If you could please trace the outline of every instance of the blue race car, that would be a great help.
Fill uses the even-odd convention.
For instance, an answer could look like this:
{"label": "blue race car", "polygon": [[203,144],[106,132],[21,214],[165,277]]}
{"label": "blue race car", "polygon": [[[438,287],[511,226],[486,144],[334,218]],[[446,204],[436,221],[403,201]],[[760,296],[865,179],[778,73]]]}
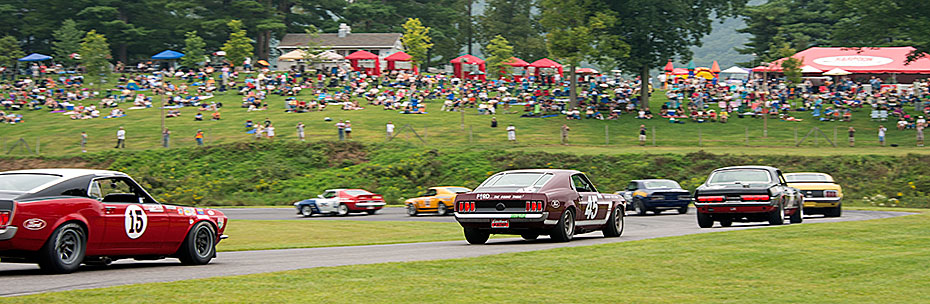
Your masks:
{"label": "blue race car", "polygon": [[659,214],[665,210],[677,210],[679,214],[686,214],[691,199],[688,191],[683,189],[676,181],[664,179],[648,179],[644,180],[634,180],[630,182],[625,191],[620,191],[615,194],[623,195],[637,215],[645,215],[647,211],[651,211],[655,214]]}

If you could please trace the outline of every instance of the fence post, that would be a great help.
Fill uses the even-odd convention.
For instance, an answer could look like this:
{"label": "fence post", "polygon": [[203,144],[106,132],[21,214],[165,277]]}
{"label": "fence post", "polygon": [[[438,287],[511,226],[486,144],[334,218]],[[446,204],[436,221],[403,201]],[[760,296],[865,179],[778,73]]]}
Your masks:
{"label": "fence post", "polygon": [[40,139],[41,138],[37,137],[36,142],[36,147],[35,154],[38,155],[40,154]]}
{"label": "fence post", "polygon": [[461,123],[460,121],[461,128],[464,132],[465,128],[465,119],[464,110],[464,106],[460,109],[461,119]]}
{"label": "fence post", "polygon": [[652,143],[655,148],[656,146],[656,128],[654,125],[652,128]]}
{"label": "fence post", "polygon": [[424,141],[428,140],[428,127],[424,127],[424,135],[423,137]]}
{"label": "fence post", "polygon": [[605,145],[609,145],[609,125],[606,125],[605,123]]}
{"label": "fence post", "polygon": [[702,145],[702,131],[700,127],[698,127],[698,137],[699,141],[698,142],[698,146],[701,147]]}
{"label": "fence post", "polygon": [[473,142],[473,135],[472,128],[470,125],[468,129],[469,139],[469,144],[472,144]]}
{"label": "fence post", "polygon": [[794,141],[796,145],[798,142],[798,128],[797,125],[794,129]]}
{"label": "fence post", "polygon": [[834,126],[833,142],[836,143],[837,143],[838,129],[838,127],[836,126]]}
{"label": "fence post", "polygon": [[749,146],[749,128],[747,125],[745,128],[745,145],[748,146]]}

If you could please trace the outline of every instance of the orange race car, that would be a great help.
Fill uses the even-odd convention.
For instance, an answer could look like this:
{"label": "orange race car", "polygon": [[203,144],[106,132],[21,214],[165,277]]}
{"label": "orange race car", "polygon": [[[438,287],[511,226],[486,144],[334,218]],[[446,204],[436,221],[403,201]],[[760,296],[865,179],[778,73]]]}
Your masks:
{"label": "orange race car", "polygon": [[423,196],[409,199],[404,202],[409,216],[414,216],[421,213],[437,213],[440,215],[451,215],[454,201],[457,194],[470,192],[471,189],[455,186],[443,186],[439,187],[430,187]]}

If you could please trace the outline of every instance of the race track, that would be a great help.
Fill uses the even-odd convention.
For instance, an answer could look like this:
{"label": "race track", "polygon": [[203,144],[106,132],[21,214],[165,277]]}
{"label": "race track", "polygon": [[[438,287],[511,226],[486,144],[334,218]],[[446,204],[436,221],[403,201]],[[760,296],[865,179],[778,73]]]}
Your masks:
{"label": "race track", "polygon": [[[639,240],[660,237],[770,227],[763,224],[734,223],[734,227],[703,229],[697,227],[693,208],[690,214],[650,216],[627,216],[624,234],[619,238],[604,238],[598,233],[579,235],[570,243],[552,243],[545,237],[530,242],[512,238],[490,240],[487,246],[468,246],[464,240],[422,243],[256,251],[220,252],[212,264],[201,266],[183,266],[175,259],[155,261],[119,261],[105,268],[93,267],[84,267],[76,273],[65,275],[46,275],[40,272],[37,266],[29,264],[0,264],[0,296],[11,296],[56,291],[95,288],[131,284],[173,281],[221,276],[240,275],[318,267],[459,258],[518,252]],[[373,216],[353,216],[344,218],[314,217],[307,219],[296,215],[289,209],[237,209],[227,214],[234,219],[280,219],[313,220],[345,219],[356,220],[402,220],[455,221],[452,217],[431,216],[411,218],[406,216],[400,208],[390,208],[383,213]],[[910,214],[903,212],[845,211],[842,218],[825,218],[814,216],[805,218],[804,224],[843,221],[854,221],[885,218]]]}

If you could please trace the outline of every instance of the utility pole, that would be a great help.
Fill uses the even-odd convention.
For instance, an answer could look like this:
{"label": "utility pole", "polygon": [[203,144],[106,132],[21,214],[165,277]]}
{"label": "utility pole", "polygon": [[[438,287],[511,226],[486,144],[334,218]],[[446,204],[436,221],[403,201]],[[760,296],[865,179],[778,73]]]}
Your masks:
{"label": "utility pole", "polygon": [[467,48],[468,54],[472,54],[473,35],[472,12],[472,8],[473,0],[466,0],[467,6],[467,20],[468,24],[467,29]]}

